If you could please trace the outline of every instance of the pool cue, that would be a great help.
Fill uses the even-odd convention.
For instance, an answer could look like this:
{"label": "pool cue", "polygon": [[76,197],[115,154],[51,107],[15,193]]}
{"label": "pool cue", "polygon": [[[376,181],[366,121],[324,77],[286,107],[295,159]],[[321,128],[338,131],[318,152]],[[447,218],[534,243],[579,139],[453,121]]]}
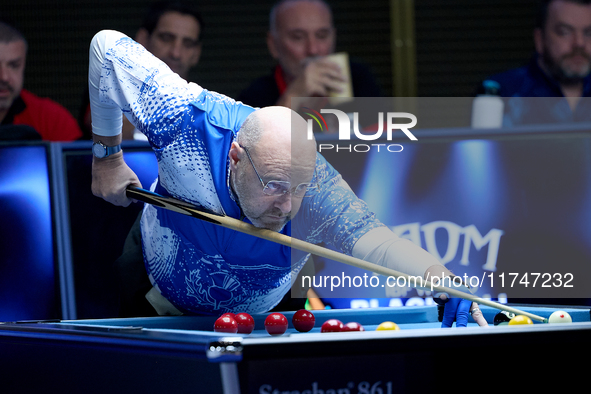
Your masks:
{"label": "pool cue", "polygon": [[[375,264],[317,245],[304,241],[267,229],[259,228],[234,218],[205,211],[194,205],[171,197],[166,197],[150,191],[130,185],[127,189],[127,197],[133,199],[215,224],[224,227],[261,238],[349,265],[387,276],[404,277],[410,282],[411,276],[395,270]],[[541,322],[547,322],[546,318],[492,301],[488,300],[454,289],[441,286],[435,286],[429,281],[422,280],[423,286],[439,292],[445,292],[451,295],[512,313],[524,315]]]}

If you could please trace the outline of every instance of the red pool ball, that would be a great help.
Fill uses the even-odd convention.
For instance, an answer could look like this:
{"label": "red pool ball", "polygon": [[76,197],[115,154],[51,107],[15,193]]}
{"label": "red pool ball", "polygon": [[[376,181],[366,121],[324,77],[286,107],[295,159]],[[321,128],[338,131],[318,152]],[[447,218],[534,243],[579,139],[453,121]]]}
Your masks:
{"label": "red pool ball", "polygon": [[315,323],[315,316],[309,310],[301,309],[294,313],[292,319],[292,323],[295,329],[300,332],[308,332],[314,327]]}
{"label": "red pool ball", "polygon": [[328,320],[322,324],[321,329],[321,333],[336,332],[341,332],[343,327],[343,323],[340,321],[336,319],[330,319]]}
{"label": "red pool ball", "polygon": [[238,327],[237,331],[238,333],[249,334],[254,330],[255,324],[253,317],[250,314],[242,312],[235,315],[235,319],[237,323]]}
{"label": "red pool ball", "polygon": [[227,315],[223,315],[217,319],[214,324],[214,331],[216,332],[233,333],[237,333],[238,329],[238,325],[235,319]]}
{"label": "red pool ball", "polygon": [[265,328],[268,333],[272,335],[281,335],[287,331],[288,325],[288,320],[283,314],[279,313],[270,313],[265,320]]}
{"label": "red pool ball", "polygon": [[342,332],[361,331],[365,331],[364,327],[360,324],[356,322],[350,322],[346,324],[345,324],[341,330]]}
{"label": "red pool ball", "polygon": [[220,316],[229,316],[233,318],[234,320],[235,318],[235,314],[233,313],[225,313]]}

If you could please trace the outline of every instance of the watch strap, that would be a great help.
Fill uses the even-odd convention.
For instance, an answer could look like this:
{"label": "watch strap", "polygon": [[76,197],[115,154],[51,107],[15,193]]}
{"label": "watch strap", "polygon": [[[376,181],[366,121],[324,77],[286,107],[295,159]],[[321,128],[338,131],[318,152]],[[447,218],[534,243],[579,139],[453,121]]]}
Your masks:
{"label": "watch strap", "polygon": [[105,157],[107,157],[113,154],[117,153],[122,150],[121,145],[122,144],[117,144],[119,145],[109,147],[105,147],[106,149],[106,153]]}

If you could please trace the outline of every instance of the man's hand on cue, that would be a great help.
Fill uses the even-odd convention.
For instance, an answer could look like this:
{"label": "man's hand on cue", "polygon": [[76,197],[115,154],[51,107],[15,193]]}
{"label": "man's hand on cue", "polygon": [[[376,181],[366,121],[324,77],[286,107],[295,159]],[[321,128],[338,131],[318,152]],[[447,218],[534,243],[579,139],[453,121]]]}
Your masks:
{"label": "man's hand on cue", "polygon": [[[93,195],[101,198],[117,206],[129,206],[133,201],[126,196],[126,187],[131,184],[139,187],[143,187],[137,176],[125,162],[123,158],[123,152],[119,152],[102,159],[93,157],[92,168],[92,182],[91,187]],[[121,135],[113,137],[106,137],[93,135],[93,141],[100,141],[107,146],[114,146],[121,143]]]}

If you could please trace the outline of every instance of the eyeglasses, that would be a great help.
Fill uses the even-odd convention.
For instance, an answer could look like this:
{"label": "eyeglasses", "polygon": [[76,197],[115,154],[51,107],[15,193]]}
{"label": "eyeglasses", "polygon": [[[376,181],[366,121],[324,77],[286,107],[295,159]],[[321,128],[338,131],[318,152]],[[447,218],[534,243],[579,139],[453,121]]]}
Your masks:
{"label": "eyeglasses", "polygon": [[316,192],[318,188],[317,184],[313,183],[303,183],[292,189],[291,188],[291,183],[286,181],[277,181],[273,180],[268,182],[265,184],[258,172],[247,149],[241,145],[239,146],[245,151],[252,166],[263,187],[263,193],[270,196],[280,196],[289,193],[296,197],[304,197],[307,192]]}

